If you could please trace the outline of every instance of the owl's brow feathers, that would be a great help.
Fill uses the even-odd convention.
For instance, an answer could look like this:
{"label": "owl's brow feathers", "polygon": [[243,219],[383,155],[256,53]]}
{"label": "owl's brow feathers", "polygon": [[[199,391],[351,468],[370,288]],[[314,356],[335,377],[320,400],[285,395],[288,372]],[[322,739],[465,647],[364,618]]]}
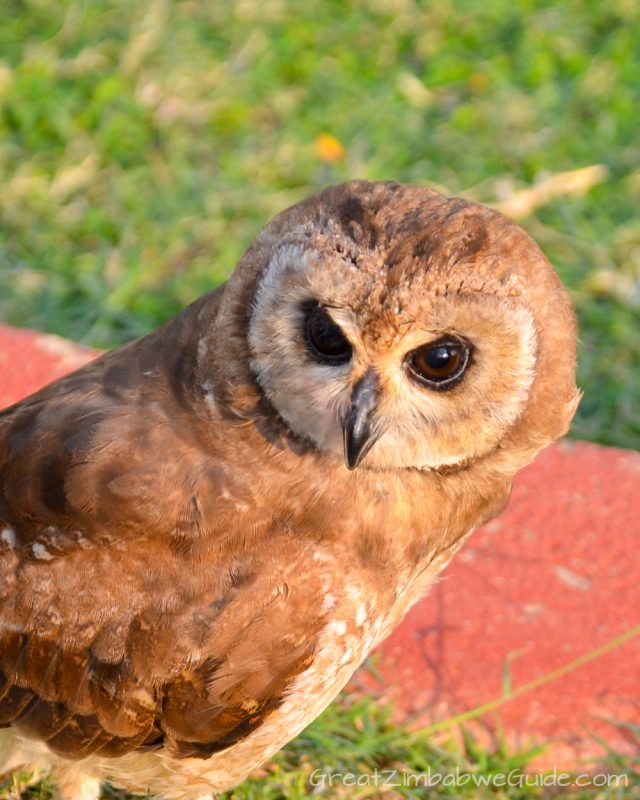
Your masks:
{"label": "owl's brow feathers", "polygon": [[[436,295],[482,293],[499,297],[516,297],[522,293],[522,281],[518,275],[507,272],[497,279],[485,269],[478,273],[459,267],[473,267],[488,257],[490,269],[495,268],[495,254],[489,255],[501,234],[507,234],[511,223],[490,210],[465,200],[448,200],[434,192],[424,190],[421,204],[416,204],[413,196],[405,204],[393,203],[395,194],[404,188],[398,184],[387,184],[389,196],[372,200],[366,206],[357,194],[357,187],[344,187],[344,192],[335,200],[333,214],[321,207],[316,216],[306,220],[292,229],[279,247],[287,247],[289,242],[298,242],[322,252],[333,251],[359,270],[386,273],[384,281],[380,282],[380,291],[394,291],[403,283],[412,289],[432,290]],[[249,315],[260,285],[260,277],[254,286],[252,299],[246,308]],[[378,258],[363,258],[365,251],[376,251]],[[270,261],[264,261],[261,274],[267,270]],[[430,270],[438,265],[438,273],[435,277]],[[492,239],[488,232],[489,226],[494,229]],[[370,305],[374,299],[369,295],[366,300]]]}

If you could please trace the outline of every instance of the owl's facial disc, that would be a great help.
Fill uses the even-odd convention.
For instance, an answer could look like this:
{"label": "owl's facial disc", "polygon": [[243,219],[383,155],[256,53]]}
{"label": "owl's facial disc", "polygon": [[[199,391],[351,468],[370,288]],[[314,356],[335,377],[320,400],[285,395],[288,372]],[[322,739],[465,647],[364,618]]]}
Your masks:
{"label": "owl's facial disc", "polygon": [[531,314],[521,301],[481,292],[440,293],[429,289],[407,287],[401,303],[392,292],[382,302],[375,294],[379,274],[348,268],[341,257],[334,261],[310,247],[297,243],[281,246],[273,255],[256,289],[248,333],[252,372],[274,409],[294,433],[312,443],[318,451],[344,461],[347,467],[434,469],[469,463],[492,451],[520,417],[528,401],[536,363],[537,337]]}

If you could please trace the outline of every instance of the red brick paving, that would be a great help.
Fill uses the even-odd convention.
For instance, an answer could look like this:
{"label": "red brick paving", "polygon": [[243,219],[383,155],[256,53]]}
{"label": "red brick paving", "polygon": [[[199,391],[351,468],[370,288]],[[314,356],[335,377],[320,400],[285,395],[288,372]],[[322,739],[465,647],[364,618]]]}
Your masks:
{"label": "red brick paving", "polygon": [[14,328],[0,323],[0,409],[19,400],[50,382],[73,370],[78,368],[96,356],[99,351],[87,349],[57,336],[23,329]]}
{"label": "red brick paving", "polygon": [[[395,700],[400,714],[419,725],[467,710],[501,696],[506,674],[515,688],[595,649],[640,623],[640,454],[583,443],[564,443],[550,448],[518,476],[509,508],[502,516],[475,533],[429,595],[411,611],[405,621],[377,652],[377,667],[384,680],[384,694]],[[638,753],[640,738],[612,721],[637,723],[640,717],[640,636],[574,671],[506,704],[482,719],[486,731],[500,723],[512,742],[551,741],[544,764],[573,767],[580,758],[595,759],[604,751],[589,732],[602,736],[618,750]],[[0,325],[0,407],[15,401],[92,358],[96,353],[55,337]],[[373,679],[361,672],[358,683],[374,685]]]}

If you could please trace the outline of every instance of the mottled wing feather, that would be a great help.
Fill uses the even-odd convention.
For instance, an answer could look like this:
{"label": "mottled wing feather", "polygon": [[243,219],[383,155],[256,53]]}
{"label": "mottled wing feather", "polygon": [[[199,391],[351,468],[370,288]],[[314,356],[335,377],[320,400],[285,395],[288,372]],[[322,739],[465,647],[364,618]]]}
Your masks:
{"label": "mottled wing feather", "polygon": [[[253,489],[235,481],[224,470],[224,451],[202,446],[193,379],[199,331],[214,318],[219,295],[204,297],[156,334],[108,354],[0,414],[0,726],[15,725],[27,735],[46,741],[52,750],[77,759],[93,753],[112,757],[138,748],[163,745],[176,757],[207,756],[246,736],[278,705],[293,677],[309,664],[320,620],[314,606],[319,590],[309,582],[297,587],[297,619],[288,618],[286,608],[287,576],[269,572],[268,565],[296,561],[290,543],[270,534],[261,559],[255,531],[269,531],[269,520],[277,518],[277,505],[266,512],[255,500]],[[246,530],[239,526],[236,505],[239,496],[245,509]]]}

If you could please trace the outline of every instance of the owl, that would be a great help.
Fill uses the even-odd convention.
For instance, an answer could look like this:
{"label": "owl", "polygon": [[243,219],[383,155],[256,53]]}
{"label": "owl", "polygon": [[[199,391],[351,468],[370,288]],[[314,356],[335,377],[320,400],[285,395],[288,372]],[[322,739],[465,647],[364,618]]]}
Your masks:
{"label": "owl", "polygon": [[358,181],[329,188],[281,213],[259,234],[224,285],[200,298],[157,331],[107,354],[0,413],[0,769],[22,766],[51,774],[63,799],[96,799],[101,781],[165,798],[195,798],[235,786],[313,720],[341,689],[368,653],[423,595],[472,530],[505,508],[515,473],[568,428],[579,399],[575,384],[575,324],[571,304],[549,262],[523,230],[494,210],[416,186]]}

